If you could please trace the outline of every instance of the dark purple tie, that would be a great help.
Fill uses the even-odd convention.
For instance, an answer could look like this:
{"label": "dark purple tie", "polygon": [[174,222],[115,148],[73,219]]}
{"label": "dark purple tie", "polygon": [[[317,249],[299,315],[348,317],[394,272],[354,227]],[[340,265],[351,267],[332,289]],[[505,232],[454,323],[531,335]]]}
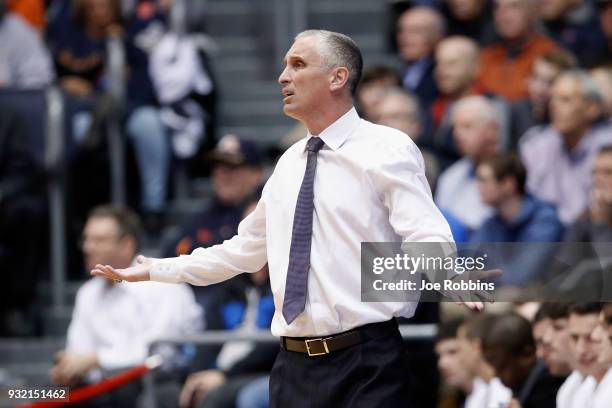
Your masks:
{"label": "dark purple tie", "polygon": [[282,313],[288,325],[304,310],[307,292],[308,274],[310,266],[310,256],[312,237],[312,227],[314,206],[313,201],[314,195],[313,186],[316,169],[317,153],[323,147],[324,143],[319,137],[312,137],[308,140],[306,148],[308,152],[306,169],[297,200],[293,223],[292,235],[284,300]]}

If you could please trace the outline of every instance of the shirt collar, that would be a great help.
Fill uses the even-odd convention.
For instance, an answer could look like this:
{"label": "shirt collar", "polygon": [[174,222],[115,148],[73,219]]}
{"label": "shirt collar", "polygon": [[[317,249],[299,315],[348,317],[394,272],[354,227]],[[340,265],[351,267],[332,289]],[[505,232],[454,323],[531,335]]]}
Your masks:
{"label": "shirt collar", "polygon": [[[353,106],[351,109],[324,130],[318,135],[330,149],[335,150],[339,148],[346,140],[351,133],[356,129],[360,122],[360,118]],[[308,140],[313,136],[309,131],[306,140]],[[303,149],[306,150],[306,144]]]}

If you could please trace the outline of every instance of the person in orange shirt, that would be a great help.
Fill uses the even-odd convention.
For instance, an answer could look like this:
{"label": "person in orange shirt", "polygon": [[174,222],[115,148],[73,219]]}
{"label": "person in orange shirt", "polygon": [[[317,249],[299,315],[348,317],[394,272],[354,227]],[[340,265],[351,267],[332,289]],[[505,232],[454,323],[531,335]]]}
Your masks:
{"label": "person in orange shirt", "polygon": [[487,90],[512,101],[522,98],[527,97],[527,80],[530,75],[534,61],[547,52],[558,50],[560,48],[551,40],[536,31],[536,21],[537,15],[530,0],[494,0],[494,17],[496,29],[502,40],[482,50],[480,60],[479,83]]}
{"label": "person in orange shirt", "polygon": [[42,0],[7,0],[7,5],[9,10],[23,19],[40,33],[41,33],[45,26],[46,22],[46,15],[44,1]]}

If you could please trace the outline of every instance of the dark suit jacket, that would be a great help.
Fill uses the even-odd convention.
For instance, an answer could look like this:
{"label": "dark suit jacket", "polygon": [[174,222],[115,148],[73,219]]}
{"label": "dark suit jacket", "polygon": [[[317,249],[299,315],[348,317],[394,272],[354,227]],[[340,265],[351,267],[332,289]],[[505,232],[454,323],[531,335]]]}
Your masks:
{"label": "dark suit jacket", "polygon": [[433,59],[429,58],[426,61],[426,66],[423,74],[415,87],[411,87],[406,84],[404,80],[407,72],[411,67],[407,64],[400,72],[401,79],[404,87],[405,88],[415,94],[419,100],[423,112],[428,111],[430,106],[438,95],[438,91],[434,76],[434,69],[435,67]]}

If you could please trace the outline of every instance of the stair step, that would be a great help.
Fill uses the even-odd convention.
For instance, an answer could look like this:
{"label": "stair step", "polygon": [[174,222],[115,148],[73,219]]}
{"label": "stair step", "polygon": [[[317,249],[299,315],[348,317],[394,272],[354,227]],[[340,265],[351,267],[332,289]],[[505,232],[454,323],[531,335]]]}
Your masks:
{"label": "stair step", "polygon": [[[47,281],[43,281],[38,284],[37,289],[37,301],[43,305],[47,305],[51,304],[52,300],[52,290],[51,282]],[[85,281],[85,279],[82,281],[67,281],[64,290],[64,303],[70,305],[74,304],[77,292],[80,287]]]}
{"label": "stair step", "polygon": [[309,2],[308,9],[311,13],[329,13],[333,14],[338,13],[346,14],[359,13],[371,13],[375,12],[386,11],[386,6],[385,2],[368,0],[335,1],[331,0],[320,0]]}
{"label": "stair step", "polygon": [[295,125],[295,121],[288,125],[264,126],[225,126],[220,128],[220,135],[231,133],[236,134],[245,139],[254,141],[264,147],[269,147],[276,146],[284,135],[285,136]]}
{"label": "stair step", "polygon": [[213,62],[216,75],[220,80],[222,85],[224,80],[235,80],[239,78],[248,78],[258,76],[262,70],[262,63],[259,58],[246,56],[243,55],[239,56],[228,55],[228,56],[219,55],[214,57]]}
{"label": "stair step", "polygon": [[209,16],[214,16],[216,17],[224,15],[238,15],[251,13],[253,8],[252,6],[252,2],[247,0],[223,0],[219,1],[208,1],[208,5],[207,10]]}
{"label": "stair step", "polygon": [[254,38],[250,36],[240,35],[235,35],[219,36],[221,35],[212,37],[215,43],[218,47],[220,53],[229,55],[236,54],[242,55],[246,53],[251,54],[256,54],[258,50],[258,45]]}
{"label": "stair step", "polygon": [[14,364],[21,364],[24,362],[37,363],[52,362],[54,354],[64,348],[65,342],[65,337],[48,337],[40,339],[22,338],[0,339],[0,364],[3,368],[7,365]]}
{"label": "stair step", "polygon": [[65,336],[67,332],[72,316],[72,312],[73,308],[69,306],[62,309],[53,313],[47,313],[44,317],[43,324],[43,328],[45,335],[50,336]]}

